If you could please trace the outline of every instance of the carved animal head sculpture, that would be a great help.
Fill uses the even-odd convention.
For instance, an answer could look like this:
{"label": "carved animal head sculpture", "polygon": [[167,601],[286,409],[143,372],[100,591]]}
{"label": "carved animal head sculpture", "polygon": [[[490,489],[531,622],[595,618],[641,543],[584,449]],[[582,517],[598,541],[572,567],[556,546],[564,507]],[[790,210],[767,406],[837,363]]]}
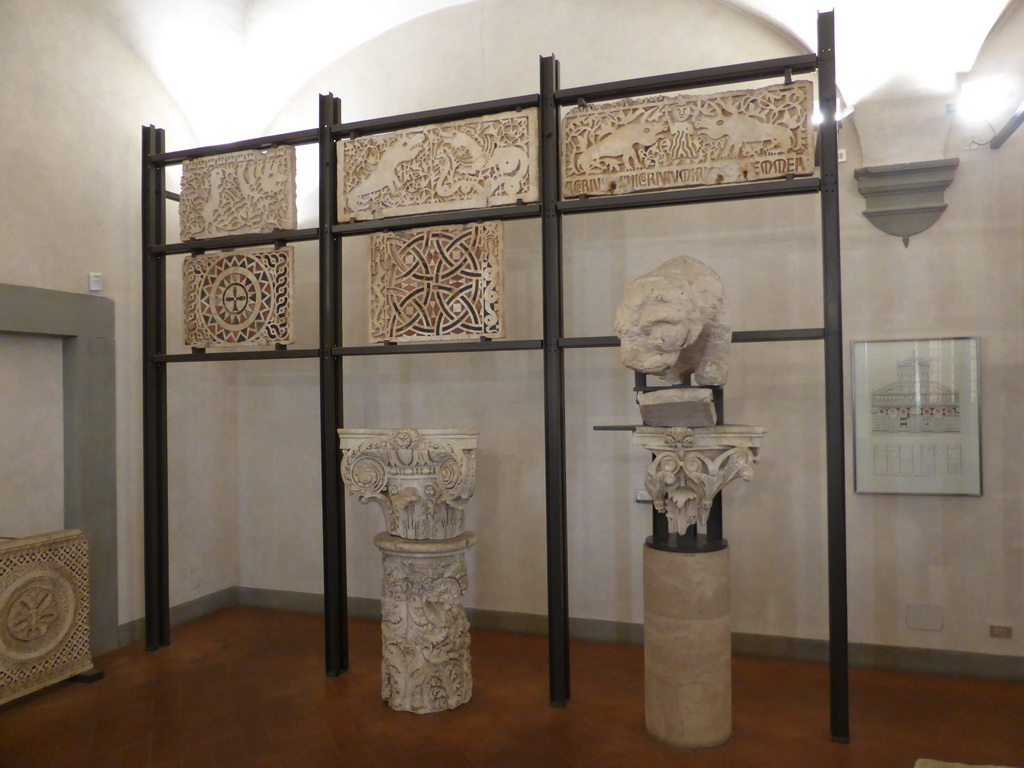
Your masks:
{"label": "carved animal head sculpture", "polygon": [[692,373],[696,384],[706,386],[722,386],[726,383],[728,352],[731,336],[726,314],[724,290],[719,276],[709,266],[687,256],[679,256],[629,283],[616,314],[615,331],[621,342],[622,364],[638,372],[660,376],[673,383],[679,383]]}

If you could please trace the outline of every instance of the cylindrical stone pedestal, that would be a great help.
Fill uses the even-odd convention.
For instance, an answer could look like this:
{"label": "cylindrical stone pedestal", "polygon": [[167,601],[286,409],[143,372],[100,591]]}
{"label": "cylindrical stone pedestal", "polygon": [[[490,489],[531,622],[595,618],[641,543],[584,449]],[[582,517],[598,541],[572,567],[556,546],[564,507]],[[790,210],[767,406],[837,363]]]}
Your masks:
{"label": "cylindrical stone pedestal", "polygon": [[731,736],[731,661],[729,551],[727,547],[713,552],[686,553],[662,551],[644,546],[644,575],[645,715],[647,731],[653,737],[672,746],[689,749],[709,748],[724,744]]}
{"label": "cylindrical stone pedestal", "polygon": [[461,599],[467,588],[465,553],[476,540],[476,533],[466,531],[451,539],[435,540],[410,540],[384,533],[377,534],[373,540],[383,557],[382,624],[382,697],[392,709],[423,714],[453,709],[469,701],[472,695],[469,624]]}

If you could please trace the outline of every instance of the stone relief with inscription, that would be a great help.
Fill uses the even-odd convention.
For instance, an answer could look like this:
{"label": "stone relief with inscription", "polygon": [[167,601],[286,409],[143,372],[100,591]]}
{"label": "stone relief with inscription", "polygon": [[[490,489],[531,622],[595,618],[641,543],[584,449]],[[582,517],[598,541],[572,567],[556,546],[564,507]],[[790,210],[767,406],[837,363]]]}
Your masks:
{"label": "stone relief with inscription", "polygon": [[91,669],[89,621],[88,547],[84,534],[79,531],[71,530],[18,539],[0,541],[0,704]]}
{"label": "stone relief with inscription", "polygon": [[179,208],[180,236],[182,241],[205,238],[293,229],[297,228],[295,148],[291,146],[278,146],[265,151],[249,150],[184,161],[183,165]]}
{"label": "stone relief with inscription", "polygon": [[186,346],[198,348],[250,345],[291,344],[291,336],[293,247],[259,248],[186,257],[183,263],[183,296],[184,342]]}
{"label": "stone relief with inscription", "polygon": [[363,220],[439,211],[478,208],[539,200],[539,172],[536,110],[511,112],[340,141],[338,145],[339,162],[338,201],[339,218]]}
{"label": "stone relief with inscription", "polygon": [[671,188],[742,182],[811,174],[814,169],[814,146],[811,125],[813,86],[808,80],[784,85],[773,85],[757,89],[709,94],[690,94],[634,98],[573,108],[563,117],[563,198],[629,193]]}
{"label": "stone relief with inscription", "polygon": [[370,258],[370,336],[373,341],[415,341],[504,337],[503,274],[503,229],[499,221],[373,234],[371,239]]}

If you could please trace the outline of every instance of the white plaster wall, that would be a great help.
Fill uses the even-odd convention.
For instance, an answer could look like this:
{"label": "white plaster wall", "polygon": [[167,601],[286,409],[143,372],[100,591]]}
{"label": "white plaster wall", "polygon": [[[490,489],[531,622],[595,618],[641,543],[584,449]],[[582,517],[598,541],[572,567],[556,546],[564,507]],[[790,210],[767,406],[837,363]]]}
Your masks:
{"label": "white plaster wall", "polygon": [[[143,614],[141,363],[140,150],[142,124],[155,124],[167,129],[169,148],[196,144],[187,121],[146,66],[106,22],[101,3],[81,0],[6,0],[0,4],[0,45],[4,80],[0,92],[0,243],[0,282],[73,292],[87,292],[87,272],[102,272],[105,296],[115,300],[117,412],[117,475],[120,621],[127,622]],[[226,551],[200,522],[222,507],[233,523],[237,505],[235,475],[197,481],[195,463],[236,450],[237,441],[231,431],[217,428],[221,414],[206,404],[194,410],[186,399],[180,408],[175,402],[171,450],[172,524],[172,600],[184,599],[198,593],[185,584],[200,552],[212,571],[200,577],[209,591],[237,584],[237,558],[234,541]],[[13,434],[25,434],[60,408],[60,381],[51,361],[36,393],[29,394],[12,409],[7,399],[4,408]],[[204,403],[218,393],[209,378],[224,374],[210,369],[186,375],[185,392],[205,388]],[[34,466],[61,467],[60,442],[32,456]],[[0,357],[0,376],[17,375],[25,355]],[[47,492],[63,497],[58,475],[50,474]],[[45,406],[36,399],[54,387],[57,399]],[[0,483],[0,496],[17,492],[7,481]],[[183,437],[202,444],[199,450],[179,442]],[[171,378],[176,391],[182,381]]]}
{"label": "white plaster wall", "polygon": [[53,338],[6,333],[0,333],[0,469],[0,537],[21,537],[63,529],[63,389],[62,340]]}
{"label": "white plaster wall", "polygon": [[[846,340],[972,334],[982,336],[983,410],[986,494],[981,499],[864,496],[849,489],[851,639],[862,642],[1021,655],[1022,643],[989,640],[987,623],[1021,624],[1022,520],[1018,473],[1006,462],[1021,428],[1019,412],[1010,407],[1024,357],[1019,339],[1021,276],[1021,141],[996,153],[967,155],[947,198],[951,208],[934,228],[913,239],[910,249],[869,225],[851,171],[864,163],[854,117],[840,134],[850,159],[841,169]],[[638,4],[626,15],[612,3],[479,2],[435,14],[398,28],[346,56],[302,87],[266,133],[315,125],[317,91],[341,96],[346,121],[537,91],[537,56],[553,52],[561,59],[563,87],[797,53],[789,40],[716,3],[669,3],[654,1]],[[771,431],[754,482],[727,491],[726,532],[733,548],[733,612],[736,631],[814,638],[827,637],[823,360],[820,343],[737,345],[728,395],[728,421],[765,424]],[[483,447],[494,431],[497,455],[481,450],[481,479],[496,474],[497,499],[482,485],[470,514],[481,537],[472,566],[470,605],[503,610],[544,611],[541,363],[524,352],[507,370],[490,361],[447,357],[346,361],[346,418],[351,426],[414,424],[481,427]],[[574,217],[566,221],[566,334],[607,335],[623,282],[680,252],[703,258],[721,272],[731,295],[736,330],[821,325],[820,244],[816,198]],[[566,354],[571,613],[583,617],[637,622],[641,619],[640,543],[648,530],[648,511],[631,500],[645,462],[626,434],[592,431],[594,424],[634,422],[630,377],[610,350],[575,350]],[[368,538],[381,527],[378,511],[349,506],[350,587],[354,595],[377,596],[380,564]],[[346,244],[346,343],[365,343],[360,245]],[[906,607],[921,603],[942,605],[946,626],[941,633],[907,629]],[[540,275],[526,271],[511,303],[538,301]],[[513,248],[528,251],[537,241],[526,229],[512,232]],[[901,103],[887,104],[886,125],[899,127]],[[269,519],[270,508],[250,507],[252,517]],[[494,505],[517,513],[493,515]]]}

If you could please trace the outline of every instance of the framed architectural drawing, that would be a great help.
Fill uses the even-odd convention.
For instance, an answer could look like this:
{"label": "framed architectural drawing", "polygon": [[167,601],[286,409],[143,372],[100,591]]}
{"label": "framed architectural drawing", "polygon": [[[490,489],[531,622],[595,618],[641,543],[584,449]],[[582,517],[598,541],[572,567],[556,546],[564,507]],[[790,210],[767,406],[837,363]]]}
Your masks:
{"label": "framed architectural drawing", "polygon": [[913,340],[854,342],[852,346],[855,491],[861,493],[961,495],[982,495],[980,401],[979,338],[970,337]]}

